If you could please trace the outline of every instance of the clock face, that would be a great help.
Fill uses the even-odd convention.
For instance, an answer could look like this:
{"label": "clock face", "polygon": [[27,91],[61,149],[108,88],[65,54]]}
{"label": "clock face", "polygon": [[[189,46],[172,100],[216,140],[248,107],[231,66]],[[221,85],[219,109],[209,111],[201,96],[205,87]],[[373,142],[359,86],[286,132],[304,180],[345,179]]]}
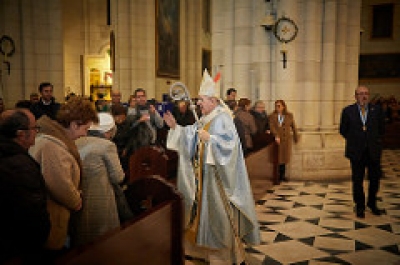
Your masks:
{"label": "clock face", "polygon": [[11,56],[15,51],[15,46],[13,40],[9,37],[5,35],[0,39],[0,53],[7,56]]}
{"label": "clock face", "polygon": [[298,28],[294,21],[288,18],[284,17],[282,17],[275,23],[274,30],[274,34],[279,41],[282,42],[287,43],[291,41],[296,37],[298,32]]}

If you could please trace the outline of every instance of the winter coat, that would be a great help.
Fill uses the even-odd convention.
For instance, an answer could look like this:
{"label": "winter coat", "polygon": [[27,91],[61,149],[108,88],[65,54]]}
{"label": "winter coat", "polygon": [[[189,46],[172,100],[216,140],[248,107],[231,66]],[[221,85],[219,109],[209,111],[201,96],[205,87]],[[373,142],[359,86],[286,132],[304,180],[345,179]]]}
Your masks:
{"label": "winter coat", "polygon": [[45,183],[41,173],[39,164],[31,157],[25,149],[12,140],[0,136],[0,206],[2,213],[0,220],[0,264],[10,257],[16,256],[23,257],[24,260],[28,260],[44,246],[50,231],[50,223],[49,214],[46,207],[47,201]]}
{"label": "winter coat", "polygon": [[[273,112],[269,117],[269,121],[271,133],[276,137],[280,137],[280,143],[278,146],[278,164],[285,164],[289,163],[291,157],[292,147],[292,137],[297,144],[298,139],[298,132],[294,121],[293,114],[286,112],[284,120],[281,126],[279,125],[278,116],[278,112]],[[291,132],[291,131],[293,132],[293,137]]]}
{"label": "winter coat", "polygon": [[33,157],[39,162],[45,180],[48,193],[48,202],[47,207],[50,214],[51,224],[51,228],[50,235],[45,246],[50,249],[61,249],[66,242],[71,211],[74,211],[81,203],[81,197],[79,189],[80,179],[80,157],[74,141],[70,140],[66,134],[65,129],[61,125],[45,116],[44,116],[36,122],[41,128],[41,133],[37,135],[34,146],[31,147],[30,152]]}
{"label": "winter coat", "polygon": [[235,114],[235,118],[239,119],[241,122],[244,128],[245,142],[246,148],[249,149],[253,148],[253,144],[252,137],[257,131],[257,127],[256,126],[254,117],[250,114],[250,112],[239,109]]}
{"label": "winter coat", "polygon": [[83,167],[81,185],[83,200],[82,210],[76,214],[74,222],[74,237],[73,245],[76,246],[82,245],[92,241],[99,236],[114,228],[119,227],[120,223],[112,184],[118,185],[124,179],[124,173],[118,158],[117,149],[114,143],[109,140],[97,137],[88,136],[77,139],[76,142],[82,161]]}

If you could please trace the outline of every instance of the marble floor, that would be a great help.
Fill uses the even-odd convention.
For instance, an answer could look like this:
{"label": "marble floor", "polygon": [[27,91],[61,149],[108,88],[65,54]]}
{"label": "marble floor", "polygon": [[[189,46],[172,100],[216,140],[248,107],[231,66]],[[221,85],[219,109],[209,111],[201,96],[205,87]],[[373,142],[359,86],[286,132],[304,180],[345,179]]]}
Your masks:
{"label": "marble floor", "polygon": [[[305,181],[291,181],[274,186],[266,182],[263,194],[258,190],[255,194],[257,215],[260,224],[262,241],[260,245],[246,248],[248,262],[252,265],[304,264],[317,265],[340,264],[375,265],[400,264],[400,150],[384,150],[382,162],[384,175],[378,197],[379,197],[378,206],[385,209],[385,214],[381,216],[375,216],[367,210],[365,219],[356,218],[353,209],[350,181],[332,183]],[[194,260],[186,260],[186,264],[202,265],[207,263]],[[260,188],[261,183],[252,183],[253,187]]]}

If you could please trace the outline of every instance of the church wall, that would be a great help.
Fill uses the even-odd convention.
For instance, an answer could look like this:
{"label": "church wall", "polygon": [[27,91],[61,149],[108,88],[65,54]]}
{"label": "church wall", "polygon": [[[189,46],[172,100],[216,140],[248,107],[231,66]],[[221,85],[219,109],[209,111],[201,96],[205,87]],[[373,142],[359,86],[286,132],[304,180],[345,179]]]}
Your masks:
{"label": "church wall", "polygon": [[73,92],[79,95],[89,96],[91,92],[90,89],[90,67],[96,66],[97,61],[97,67],[101,72],[101,85],[106,85],[105,72],[111,72],[108,51],[110,47],[110,27],[107,23],[107,4],[106,0],[83,0],[63,0],[63,26],[64,32],[63,36],[65,73],[64,71],[65,85],[65,93]]}
{"label": "church wall", "polygon": [[27,0],[19,1],[5,0],[0,2],[0,36],[7,35],[12,38],[15,44],[15,52],[11,57],[2,59],[10,62],[10,76],[7,72],[6,65],[2,63],[1,70],[1,79],[2,93],[7,107],[12,107],[19,99],[28,99],[31,92],[37,92],[39,83],[46,81],[53,83],[54,87],[54,94],[57,99],[62,99],[64,96],[64,84],[63,75],[64,67],[63,62],[62,27],[61,18],[62,14],[61,9],[61,2],[57,0],[45,0],[41,1]]}
{"label": "church wall", "polygon": [[[338,128],[341,110],[346,105],[354,101],[354,90],[358,82],[358,67],[360,16],[361,1],[346,0],[336,1],[306,0],[277,0],[266,1],[256,0],[248,1],[214,0],[213,16],[214,20],[223,18],[224,23],[213,25],[213,53],[219,55],[213,58],[213,65],[224,65],[223,71],[224,91],[231,86],[237,87],[239,97],[247,97],[253,100],[261,99],[267,103],[267,112],[272,113],[275,99],[284,99],[293,114],[301,135],[300,142],[294,146],[292,160],[288,167],[291,179],[319,179],[349,177],[349,163],[344,157],[344,139],[338,134]],[[266,14],[272,14],[275,21],[283,16],[292,19],[297,25],[299,30],[295,40],[284,44],[275,37],[272,30],[265,30],[260,24]],[[282,51],[286,52],[287,65],[284,65]],[[224,45],[219,44],[220,40],[225,40]]]}
{"label": "church wall", "polygon": [[136,88],[141,87],[146,89],[148,98],[154,98],[158,100],[162,100],[162,95],[169,92],[170,86],[177,81],[181,81],[187,86],[192,97],[196,97],[201,79],[201,71],[202,49],[210,49],[210,37],[205,34],[202,30],[201,24],[202,14],[202,6],[201,1],[180,1],[180,73],[179,77],[167,76],[158,76],[156,70],[156,1],[151,1],[135,0],[131,1],[123,0],[112,0],[111,5],[112,23],[111,28],[115,31],[116,41],[116,63],[114,75],[114,87],[120,89],[124,98],[133,93]]}
{"label": "church wall", "polygon": [[[360,54],[400,54],[400,0],[363,0],[361,10],[362,10],[361,17],[361,30]],[[390,3],[394,3],[393,26],[393,35],[391,38],[371,39],[372,27],[372,9],[373,5],[382,4],[387,4]],[[398,99],[400,99],[400,82],[399,78],[395,79],[379,78],[377,79],[361,80],[361,82],[369,87],[372,95],[380,95],[386,97],[393,95]]]}

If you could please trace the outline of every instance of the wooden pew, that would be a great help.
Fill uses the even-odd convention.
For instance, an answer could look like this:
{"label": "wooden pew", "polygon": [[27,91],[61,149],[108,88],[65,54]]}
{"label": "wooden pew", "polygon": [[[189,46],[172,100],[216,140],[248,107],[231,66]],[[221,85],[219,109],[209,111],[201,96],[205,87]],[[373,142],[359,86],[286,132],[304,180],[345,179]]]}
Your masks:
{"label": "wooden pew", "polygon": [[[128,202],[136,209],[140,209],[140,211],[136,211],[137,217],[118,228],[111,231],[94,242],[82,247],[71,250],[62,257],[56,261],[56,265],[87,265],[94,264],[98,265],[119,264],[140,265],[144,264],[149,265],[184,265],[183,236],[183,212],[181,195],[177,192],[174,186],[168,183],[162,178],[158,176],[151,176],[142,178],[130,184],[126,192]],[[136,203],[143,206],[144,207],[137,207]]]}
{"label": "wooden pew", "polygon": [[[274,136],[271,134],[260,133],[252,136],[253,140],[253,149],[251,153],[246,156],[246,164],[250,179],[255,179],[259,178],[271,180],[274,185],[280,184],[278,173],[278,149],[275,140]],[[173,172],[176,172],[177,164],[178,157],[176,152],[171,150],[166,149],[166,138],[168,133],[168,129],[164,128],[158,130],[157,135],[158,142],[166,151],[168,155],[169,159],[169,165],[173,167]]]}
{"label": "wooden pew", "polygon": [[250,180],[255,179],[267,179],[271,180],[274,185],[280,184],[278,173],[278,148],[275,142],[274,136],[271,134],[260,133],[253,136],[253,149],[251,153],[246,156],[245,160]]}
{"label": "wooden pew", "polygon": [[175,151],[170,150],[166,151],[162,146],[146,146],[140,148],[134,152],[131,156],[129,160],[129,169],[128,184],[144,176],[159,175],[166,179],[171,178],[176,176],[178,157]]}

